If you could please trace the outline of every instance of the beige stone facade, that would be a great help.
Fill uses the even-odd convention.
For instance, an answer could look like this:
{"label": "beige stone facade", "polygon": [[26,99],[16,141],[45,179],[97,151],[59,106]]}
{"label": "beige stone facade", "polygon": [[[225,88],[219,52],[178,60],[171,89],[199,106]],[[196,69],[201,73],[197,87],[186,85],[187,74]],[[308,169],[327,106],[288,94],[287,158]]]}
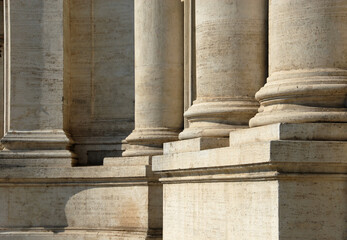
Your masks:
{"label": "beige stone facade", "polygon": [[0,65],[0,130],[1,140],[0,163],[0,240],[208,240],[212,239],[225,240],[347,240],[347,0],[80,0],[2,0],[0,11],[3,16],[0,29],[1,50]]}

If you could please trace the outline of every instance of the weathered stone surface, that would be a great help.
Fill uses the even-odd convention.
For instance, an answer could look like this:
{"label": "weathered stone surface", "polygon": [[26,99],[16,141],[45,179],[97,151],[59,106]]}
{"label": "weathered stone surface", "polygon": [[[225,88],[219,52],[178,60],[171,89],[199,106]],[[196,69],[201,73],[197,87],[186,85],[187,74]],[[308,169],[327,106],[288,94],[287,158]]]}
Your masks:
{"label": "weathered stone surface", "polygon": [[347,123],[301,123],[293,124],[281,123],[273,124],[262,127],[258,127],[242,130],[230,132],[230,144],[238,144],[255,142],[277,140],[303,140],[326,141],[347,141]]}
{"label": "weathered stone surface", "polygon": [[282,122],[294,123],[313,122],[347,122],[346,100],[347,90],[347,36],[345,32],[347,27],[346,14],[347,1],[337,0],[320,0],[314,1],[294,0],[292,1],[270,1],[269,6],[269,77],[266,84],[256,95],[261,104],[259,112],[250,122],[250,126],[258,126]]}
{"label": "weathered stone surface", "polygon": [[69,167],[73,166],[77,164],[76,155],[67,150],[28,150],[14,151],[4,150],[0,152],[0,168],[13,167],[53,167],[51,166],[58,167]]}
{"label": "weathered stone surface", "polygon": [[321,141],[269,141],[265,142],[261,142],[234,144],[229,147],[192,152],[162,155],[163,156],[154,156],[152,161],[153,165],[153,171],[176,171],[194,169],[197,171],[204,169],[206,171],[212,168],[225,167],[230,167],[259,165],[263,165],[267,166],[295,172],[303,172],[307,171],[318,172],[332,172],[347,173],[347,160],[346,156],[347,150],[347,142],[343,141],[329,141],[325,142]]}
{"label": "weathered stone surface", "polygon": [[[118,237],[126,239],[152,239],[146,237],[152,235],[154,239],[160,237],[162,222],[162,186],[157,183],[146,166],[125,166],[109,167],[84,167],[66,168],[66,171],[61,171],[61,168],[28,168],[16,168],[0,169],[0,239],[24,239],[36,236],[40,239],[70,239],[74,236],[83,239],[114,239]],[[19,228],[22,232],[18,232]]]}
{"label": "weathered stone surface", "polygon": [[[3,103],[4,136],[1,140],[5,147],[0,153],[0,240],[156,240],[163,239],[196,240],[214,239],[275,240],[301,239],[316,240],[347,240],[347,204],[346,46],[346,0],[340,0],[184,0],[118,0],[0,0],[4,5],[4,27],[5,33],[4,66]],[[268,66],[270,75],[266,84],[255,96],[260,102],[259,113],[247,124],[258,106],[253,94],[264,84]],[[183,124],[182,109],[189,121],[180,136],[183,141],[176,141]],[[105,165],[101,166],[74,166],[76,154],[81,165]],[[267,21],[269,21],[269,46],[267,46]],[[119,157],[124,149],[127,157]],[[269,65],[265,58],[269,50]]]}
{"label": "weathered stone surface", "polygon": [[164,155],[168,154],[184,152],[194,152],[207,149],[218,148],[229,146],[229,139],[227,138],[210,138],[205,137],[201,138],[197,138],[172,142],[164,143],[163,148],[163,153]]}
{"label": "weathered stone surface", "polygon": [[[4,90],[4,111],[6,115],[4,119],[4,137],[0,140],[6,151],[1,152],[1,166],[23,166],[27,164],[33,166],[47,166],[49,161],[51,166],[70,166],[75,163],[74,156],[68,150],[71,143],[69,135],[64,132],[63,114],[64,78],[64,0],[55,1],[49,0],[44,2],[39,0],[27,1],[18,1],[4,1],[5,36]],[[24,160],[29,157],[28,161]]]}
{"label": "weathered stone surface", "polygon": [[101,231],[103,232],[98,231],[92,232],[88,230],[66,230],[59,232],[60,231],[54,232],[48,232],[43,229],[38,230],[36,229],[32,231],[28,231],[6,232],[7,231],[1,232],[0,230],[0,235],[1,239],[6,240],[48,240],[46,239],[53,240],[141,240],[145,239],[154,240],[161,240],[162,238],[151,236],[150,237],[147,233],[139,232],[115,231]]}
{"label": "weathered stone surface", "polygon": [[345,200],[347,196],[346,177],[335,178],[327,175],[315,176],[305,175],[293,177],[284,175],[282,180],[272,180],[281,176],[264,177],[264,176],[253,177],[248,174],[233,179],[231,175],[224,174],[224,178],[219,180],[210,175],[201,180],[177,178],[164,185],[164,224],[163,239],[196,239],[200,240],[212,239],[270,240],[281,239],[343,239],[347,236],[346,227],[347,210]]}
{"label": "weathered stone surface", "polygon": [[104,0],[100,1],[86,0],[70,0],[69,5],[69,37],[67,44],[69,49],[67,53],[69,62],[65,67],[69,67],[69,88],[67,93],[70,99],[67,107],[68,111],[68,128],[75,141],[74,150],[79,157],[79,163],[84,165],[101,164],[104,157],[121,156],[122,148],[122,140],[134,129],[134,2],[126,0]]}
{"label": "weathered stone surface", "polygon": [[247,127],[249,119],[254,116],[258,108],[258,104],[253,95],[265,84],[266,72],[266,34],[267,6],[264,0],[200,0],[195,2],[195,24],[194,28],[196,36],[196,98],[192,105],[184,114],[190,125],[180,135],[180,139],[187,139],[199,137],[227,137],[231,130]]}
{"label": "weathered stone surface", "polygon": [[134,149],[127,149],[122,156],[154,155],[158,155],[162,154],[162,143],[177,140],[179,132],[183,126],[183,120],[182,116],[183,112],[183,3],[180,1],[164,0],[135,0],[135,113],[135,130],[127,137],[126,141],[135,147]]}
{"label": "weathered stone surface", "polygon": [[230,239],[265,239],[277,239],[278,225],[278,213],[276,213],[278,206],[278,184],[276,181],[262,182],[229,182],[207,183],[179,183],[175,184],[164,184],[164,225],[163,238],[166,240],[183,239],[181,240]]}
{"label": "weathered stone surface", "polygon": [[151,156],[140,156],[136,157],[120,157],[112,158],[114,157],[108,158],[104,158],[103,166],[124,166],[139,165],[143,165],[143,166],[147,165],[151,165]]}
{"label": "weathered stone surface", "polygon": [[161,176],[160,180],[164,186],[163,239],[246,239],[263,240],[306,239],[344,239],[347,235],[346,229],[347,209],[345,202],[347,195],[347,157],[347,144],[344,131],[345,123],[307,123],[303,124],[277,124],[230,132],[230,147],[211,149],[193,152],[169,153],[159,156],[153,156],[152,170]]}
{"label": "weathered stone surface", "polygon": [[6,32],[7,37],[5,41],[6,47],[10,52],[6,59],[6,77],[5,75],[6,87],[11,85],[11,89],[6,89],[5,104],[7,110],[6,125],[7,127],[6,132],[11,131],[23,131],[44,130],[63,129],[63,104],[64,48],[63,41],[64,37],[63,24],[63,0],[50,0],[44,1],[40,0],[24,1],[15,0],[13,1],[5,1],[6,25],[7,25]]}

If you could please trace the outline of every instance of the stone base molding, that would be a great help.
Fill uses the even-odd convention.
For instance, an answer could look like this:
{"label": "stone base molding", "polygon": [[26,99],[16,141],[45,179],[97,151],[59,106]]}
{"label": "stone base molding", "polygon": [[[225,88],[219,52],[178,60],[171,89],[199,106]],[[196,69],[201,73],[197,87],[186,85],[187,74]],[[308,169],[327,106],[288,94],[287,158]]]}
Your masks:
{"label": "stone base molding", "polygon": [[269,77],[266,85],[256,94],[256,98],[261,104],[259,112],[255,117],[250,120],[250,126],[252,127],[281,122],[295,123],[314,122],[347,122],[346,100],[347,90],[347,70],[337,69],[313,69],[309,70],[297,70],[280,72],[273,74]]}
{"label": "stone base molding", "polygon": [[89,229],[84,230],[80,229],[45,229],[47,228],[37,229],[34,228],[23,232],[21,228],[15,231],[0,230],[0,238],[3,240],[61,240],[91,239],[96,240],[162,240],[162,237],[156,237],[154,232],[133,231],[115,230],[109,231],[105,230],[101,231],[98,230],[92,231]]}
{"label": "stone base molding", "polygon": [[294,123],[317,122],[347,122],[347,105],[346,101],[347,89],[347,36],[345,32],[347,27],[346,14],[347,2],[338,0],[320,0],[314,1],[294,0],[292,1],[270,1],[269,6],[269,75],[266,85],[256,93],[256,98],[261,104],[259,112],[250,122],[251,127],[259,126],[281,122]]}
{"label": "stone base molding", "polygon": [[161,155],[163,152],[163,142],[170,142],[178,140],[178,135],[181,130],[177,130],[168,128],[145,128],[143,129],[135,129],[126,139],[127,144],[125,152],[123,152],[123,156],[127,157],[130,156],[146,156]]}
{"label": "stone base molding", "polygon": [[14,167],[0,168],[0,239],[50,240],[54,239],[59,240],[85,239],[108,240],[122,239],[127,240],[145,240],[150,239],[157,240],[161,239],[162,213],[162,186],[158,181],[157,177],[153,175],[148,164],[150,164],[150,157],[146,159],[140,158],[126,159],[122,158],[118,161],[106,160],[108,166],[63,168],[59,167]]}
{"label": "stone base molding", "polygon": [[253,117],[259,106],[258,102],[253,99],[224,99],[219,101],[213,98],[210,102],[206,101],[195,101],[193,105],[183,114],[189,120],[189,127],[180,133],[179,137],[181,140],[186,139],[190,139],[198,137],[227,137],[230,131],[245,128],[247,128],[249,119]]}
{"label": "stone base molding", "polygon": [[254,240],[315,239],[346,239],[345,220],[347,216],[346,200],[347,162],[346,156],[347,152],[347,124],[341,123],[334,124],[324,123],[307,123],[303,124],[275,124],[254,128],[234,131],[230,133],[230,145],[223,147],[209,146],[202,144],[205,150],[197,148],[197,143],[202,143],[203,139],[194,139],[164,144],[164,155],[153,157],[153,171],[161,176],[159,180],[163,183],[164,196],[163,201],[163,236],[165,240],[181,239],[186,240],[229,239]]}
{"label": "stone base molding", "polygon": [[1,140],[1,142],[5,149],[0,152],[0,166],[38,166],[42,167],[46,166],[63,167],[71,167],[77,163],[76,155],[69,150],[71,147],[72,141],[64,131],[60,130],[55,130],[51,131],[47,130],[41,130],[37,131],[8,131]]}

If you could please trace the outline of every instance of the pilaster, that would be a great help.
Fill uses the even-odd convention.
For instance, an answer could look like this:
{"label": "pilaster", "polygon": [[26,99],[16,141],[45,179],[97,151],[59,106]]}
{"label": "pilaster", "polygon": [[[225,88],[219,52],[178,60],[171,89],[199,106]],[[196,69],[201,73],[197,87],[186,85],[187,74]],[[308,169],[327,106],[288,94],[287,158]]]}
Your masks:
{"label": "pilaster", "polygon": [[[52,166],[57,165],[71,166],[74,162],[74,155],[68,150],[71,143],[68,135],[64,132],[63,115],[64,87],[64,1],[47,0],[49,1],[5,1],[4,7],[5,23],[5,85],[5,132],[1,142],[5,148],[1,155],[6,165],[12,165],[8,159],[13,159],[13,165],[45,165],[44,158],[51,158],[56,161],[51,161]],[[27,161],[33,150],[37,156],[36,161]]]}

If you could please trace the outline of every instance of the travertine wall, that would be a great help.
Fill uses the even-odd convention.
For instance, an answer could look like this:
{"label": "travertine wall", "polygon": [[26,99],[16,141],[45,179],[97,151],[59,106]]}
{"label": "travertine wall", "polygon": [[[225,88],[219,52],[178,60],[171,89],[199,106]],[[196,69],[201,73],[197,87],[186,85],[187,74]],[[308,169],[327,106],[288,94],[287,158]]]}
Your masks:
{"label": "travertine wall", "polygon": [[276,239],[278,232],[278,213],[276,212],[278,207],[278,183],[275,181],[264,182],[241,182],[189,183],[169,183],[164,186],[164,226],[170,226],[163,229],[163,239],[169,240],[218,239]]}
{"label": "travertine wall", "polygon": [[162,186],[154,182],[155,178],[147,173],[146,166],[129,166],[119,165],[105,167],[99,166],[95,167],[55,168],[51,167],[39,168],[9,168],[4,171],[0,171],[0,239],[14,239],[18,240],[37,239],[41,240],[56,239],[93,239],[97,240],[112,239],[151,239],[156,240],[160,239],[162,222]]}
{"label": "travertine wall", "polygon": [[117,1],[107,0],[73,0],[69,2],[70,30],[69,44],[70,52],[70,77],[68,87],[68,128],[75,142],[75,150],[78,155],[80,164],[101,164],[104,156],[121,156],[121,141],[134,129],[134,1],[122,0]]}

